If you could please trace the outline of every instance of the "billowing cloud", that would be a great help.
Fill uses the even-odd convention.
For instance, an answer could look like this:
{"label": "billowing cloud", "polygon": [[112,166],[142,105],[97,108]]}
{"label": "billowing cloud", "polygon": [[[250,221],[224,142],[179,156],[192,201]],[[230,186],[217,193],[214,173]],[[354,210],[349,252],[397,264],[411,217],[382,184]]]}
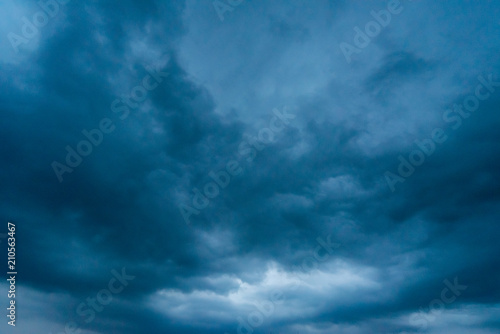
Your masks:
{"label": "billowing cloud", "polygon": [[[7,221],[16,223],[16,328],[11,328],[4,314],[2,332],[99,334],[104,333],[345,333],[496,333],[500,330],[499,311],[498,207],[500,198],[500,113],[499,5],[492,1],[377,1],[358,3],[343,1],[153,1],[108,3],[44,0],[36,3],[3,3],[0,31],[2,35],[0,108],[3,118],[0,127],[1,185],[2,248],[7,245]],[[347,58],[345,44],[356,49]],[[4,280],[0,287],[6,293],[10,286]],[[2,294],[5,306],[12,299]]]}

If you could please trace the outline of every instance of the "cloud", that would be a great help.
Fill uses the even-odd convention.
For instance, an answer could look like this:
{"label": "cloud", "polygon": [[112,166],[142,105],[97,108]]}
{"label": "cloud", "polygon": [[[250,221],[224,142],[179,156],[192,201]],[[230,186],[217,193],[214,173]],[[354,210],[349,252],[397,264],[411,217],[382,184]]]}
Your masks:
{"label": "cloud", "polygon": [[[33,4],[2,5],[4,45],[0,54],[1,81],[0,104],[3,120],[0,124],[1,190],[0,216],[16,223],[19,297],[18,329],[23,332],[59,333],[70,320],[78,324],[83,333],[166,333],[239,333],[243,321],[256,332],[295,333],[436,333],[446,331],[485,334],[499,331],[498,320],[498,199],[499,97],[496,91],[455,131],[441,116],[475,90],[478,76],[499,75],[497,4],[456,1],[447,3],[405,2],[407,8],[348,65],[338,45],[352,35],[352,27],[371,19],[370,11],[386,7],[386,2],[358,4],[343,1],[243,2],[220,21],[211,1],[126,1],[115,4],[67,2],[30,43],[15,53],[5,36],[22,28],[22,18],[40,9]],[[437,127],[442,127],[449,138],[393,193],[384,179],[384,172],[398,169],[398,155],[407,156]],[[179,203],[191,203],[194,192],[212,181],[210,172],[223,170],[233,158],[241,162],[242,171],[187,225],[179,211]],[[108,286],[111,269],[124,268],[136,277],[90,324],[76,312],[79,305]],[[115,128],[60,182],[51,165],[54,160],[65,164],[67,149],[86,139],[82,131],[98,128],[102,119],[109,119]],[[268,143],[257,148],[254,140],[286,107],[295,117]],[[468,288],[436,315],[431,304],[454,277]],[[139,104],[127,99],[153,70],[164,74],[155,89],[149,90]],[[240,152],[242,143],[257,152],[252,159]],[[122,109],[113,110],[116,99]]]}

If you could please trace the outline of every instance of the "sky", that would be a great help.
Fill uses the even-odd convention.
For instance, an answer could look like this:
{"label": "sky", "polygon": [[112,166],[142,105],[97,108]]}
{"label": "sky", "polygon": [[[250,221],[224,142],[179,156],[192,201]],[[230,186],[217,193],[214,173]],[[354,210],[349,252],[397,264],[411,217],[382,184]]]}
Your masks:
{"label": "sky", "polygon": [[[0,283],[1,333],[86,334],[192,333],[251,334],[399,334],[422,333],[487,334],[500,333],[500,249],[499,236],[500,172],[500,7],[499,1],[431,0],[348,1],[344,0],[165,0],[81,1],[69,0],[13,1],[0,1],[0,158],[0,235],[3,278]],[[7,297],[10,286],[7,264],[8,222],[15,224],[16,298]],[[11,300],[15,300],[15,323],[8,315]]]}

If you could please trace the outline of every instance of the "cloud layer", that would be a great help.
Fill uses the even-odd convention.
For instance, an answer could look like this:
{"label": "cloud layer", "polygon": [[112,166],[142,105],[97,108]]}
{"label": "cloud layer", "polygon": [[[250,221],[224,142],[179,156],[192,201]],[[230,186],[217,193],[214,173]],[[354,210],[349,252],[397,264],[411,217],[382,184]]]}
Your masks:
{"label": "cloud layer", "polygon": [[[1,322],[2,331],[29,333],[144,333],[306,333],[497,333],[500,329],[498,210],[500,198],[500,52],[500,6],[495,1],[376,1],[357,3],[346,1],[122,1],[118,4],[42,1],[42,5],[32,2],[2,4],[2,33],[0,109],[4,120],[0,123],[1,188],[0,217],[16,223],[18,272],[18,329]],[[369,26],[391,6],[400,9],[379,32],[370,37]],[[347,59],[340,44],[347,43],[359,49]],[[125,284],[115,275],[124,271],[133,278]],[[360,48],[355,41],[368,37],[370,43]],[[475,109],[469,96],[481,96]],[[95,310],[92,319],[84,310]],[[94,308],[88,298],[97,299]]]}

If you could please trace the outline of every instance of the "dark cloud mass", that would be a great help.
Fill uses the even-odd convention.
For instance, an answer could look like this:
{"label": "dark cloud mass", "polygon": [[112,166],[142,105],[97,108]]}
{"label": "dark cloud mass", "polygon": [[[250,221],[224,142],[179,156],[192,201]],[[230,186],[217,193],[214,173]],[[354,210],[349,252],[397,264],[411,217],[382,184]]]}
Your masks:
{"label": "dark cloud mass", "polygon": [[500,333],[500,254],[498,214],[500,196],[500,4],[496,1],[325,1],[190,0],[186,1],[91,1],[44,0],[1,2],[0,153],[0,203],[2,260],[7,264],[7,222],[16,223],[16,326],[8,325],[9,285],[5,279],[1,282],[2,333],[123,333],[298,333],[302,334],[427,333],[485,334]]}

